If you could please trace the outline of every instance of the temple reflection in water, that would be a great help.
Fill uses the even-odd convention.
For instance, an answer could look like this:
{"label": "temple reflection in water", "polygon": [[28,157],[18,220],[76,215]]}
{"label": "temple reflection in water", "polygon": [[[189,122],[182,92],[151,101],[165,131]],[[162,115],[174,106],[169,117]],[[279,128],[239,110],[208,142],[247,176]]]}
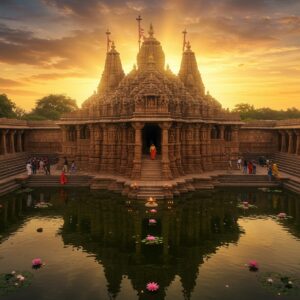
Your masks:
{"label": "temple reflection in water", "polygon": [[[200,193],[192,194],[184,198],[159,202],[156,214],[150,213],[150,209],[145,207],[144,202],[137,202],[106,193],[91,193],[87,191],[67,191],[62,189],[55,192],[51,191],[36,192],[9,196],[1,202],[0,215],[0,226],[1,240],[5,238],[9,233],[16,230],[27,218],[36,213],[34,203],[41,201],[50,201],[53,205],[50,209],[38,210],[41,215],[63,217],[63,225],[59,232],[65,245],[71,245],[95,256],[96,260],[103,266],[109,295],[114,298],[118,295],[124,275],[128,278],[141,299],[147,299],[150,295],[145,291],[145,283],[152,281],[159,282],[160,289],[157,295],[163,299],[166,289],[178,275],[181,282],[184,298],[189,299],[191,294],[194,289],[198,275],[199,266],[222,246],[231,243],[236,243],[243,232],[237,222],[240,217],[253,214],[261,216],[274,215],[283,210],[293,217],[281,223],[294,235],[300,238],[300,204],[294,195],[289,194],[254,192],[219,191],[212,193]],[[163,237],[163,245],[145,245],[140,241],[148,234]],[[253,210],[242,210],[236,206],[240,201],[248,201],[259,208]],[[158,223],[154,226],[149,226],[148,219],[154,217]]]}

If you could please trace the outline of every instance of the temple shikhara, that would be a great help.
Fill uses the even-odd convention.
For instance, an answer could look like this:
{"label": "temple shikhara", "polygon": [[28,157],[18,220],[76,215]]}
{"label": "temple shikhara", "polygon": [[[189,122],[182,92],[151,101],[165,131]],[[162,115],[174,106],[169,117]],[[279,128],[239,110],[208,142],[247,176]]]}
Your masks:
{"label": "temple shikhara", "polygon": [[[147,35],[144,40],[137,55],[137,62],[129,74],[125,75],[122,66],[120,55],[113,42],[107,52],[104,70],[97,91],[83,104],[82,109],[64,116],[59,123],[63,133],[62,146],[62,155],[75,160],[80,168],[106,174],[118,175],[137,180],[150,180],[154,181],[175,179],[187,174],[193,174],[215,169],[226,168],[229,159],[233,160],[237,159],[239,149],[238,140],[238,132],[241,124],[239,116],[223,109],[218,101],[213,98],[205,89],[197,64],[196,58],[189,41],[184,46],[179,73],[175,75],[165,63],[165,55],[161,44],[155,37],[153,26],[151,25]],[[152,162],[149,158],[149,150],[152,143],[156,146],[158,156]]]}

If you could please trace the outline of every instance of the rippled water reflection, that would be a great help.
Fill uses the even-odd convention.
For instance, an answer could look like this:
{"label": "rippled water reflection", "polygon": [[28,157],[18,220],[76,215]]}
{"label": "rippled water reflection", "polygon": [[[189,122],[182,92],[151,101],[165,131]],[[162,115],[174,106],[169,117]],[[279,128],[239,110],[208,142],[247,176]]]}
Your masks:
{"label": "rippled water reflection", "polygon": [[[264,286],[261,278],[269,272],[300,279],[300,200],[297,196],[287,193],[271,193],[255,190],[242,192],[234,190],[217,191],[210,193],[195,193],[175,200],[159,202],[157,213],[150,213],[143,202],[137,202],[108,193],[91,192],[87,190],[56,190],[52,189],[8,196],[0,200],[0,273],[7,273],[13,270],[28,270],[34,273],[31,286],[0,296],[4,299],[125,299],[251,299],[275,299],[279,291]],[[163,245],[146,245],[140,242],[148,234],[163,237]],[[31,271],[31,260],[36,257],[41,257],[47,265],[36,271]],[[156,294],[149,294],[144,287],[150,281],[158,282],[160,289]],[[252,259],[258,260],[259,272],[250,272],[245,265]],[[280,295],[281,299],[299,299],[300,295],[296,288],[290,294]],[[52,206],[45,208],[33,208],[40,201],[50,202]],[[255,206],[245,210],[238,206],[244,200]],[[276,216],[281,211],[292,217],[280,221]],[[149,226],[149,218],[156,218],[156,225]],[[42,233],[37,233],[36,228],[44,228]]]}

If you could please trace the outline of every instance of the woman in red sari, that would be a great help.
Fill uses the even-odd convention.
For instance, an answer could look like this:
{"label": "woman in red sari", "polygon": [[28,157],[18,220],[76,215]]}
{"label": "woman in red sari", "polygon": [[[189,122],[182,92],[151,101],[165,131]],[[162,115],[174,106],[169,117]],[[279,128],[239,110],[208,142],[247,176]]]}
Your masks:
{"label": "woman in red sari", "polygon": [[60,183],[63,184],[63,185],[67,183],[67,176],[66,178],[65,174],[63,170],[60,177]]}
{"label": "woman in red sari", "polygon": [[156,157],[156,152],[157,154],[156,148],[154,144],[153,143],[150,147],[150,157],[153,161]]}

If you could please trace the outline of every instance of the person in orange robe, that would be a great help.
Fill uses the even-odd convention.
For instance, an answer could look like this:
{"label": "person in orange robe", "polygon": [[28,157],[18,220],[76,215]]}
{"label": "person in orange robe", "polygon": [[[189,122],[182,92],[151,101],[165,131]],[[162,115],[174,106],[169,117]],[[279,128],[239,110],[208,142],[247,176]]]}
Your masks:
{"label": "person in orange robe", "polygon": [[63,184],[63,185],[67,183],[67,176],[66,178],[65,174],[63,170],[60,177],[60,183]]}
{"label": "person in orange robe", "polygon": [[154,144],[153,143],[150,147],[150,157],[153,161],[156,157],[156,152],[157,154],[156,148]]}

